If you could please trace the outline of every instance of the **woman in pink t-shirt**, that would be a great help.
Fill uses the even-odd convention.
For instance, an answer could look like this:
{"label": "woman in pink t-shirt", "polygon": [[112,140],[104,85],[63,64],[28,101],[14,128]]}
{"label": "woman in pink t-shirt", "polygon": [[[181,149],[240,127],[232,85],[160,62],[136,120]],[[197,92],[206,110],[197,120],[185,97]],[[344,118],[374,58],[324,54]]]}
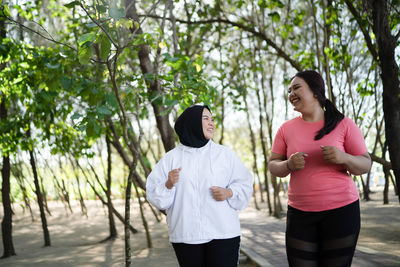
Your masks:
{"label": "woman in pink t-shirt", "polygon": [[281,177],[291,174],[288,195],[288,204],[286,234],[286,248],[288,261],[290,266],[351,266],[360,228],[360,215],[358,191],[349,173],[356,175],[360,175],[369,171],[371,162],[362,133],[355,123],[337,110],[333,103],[325,98],[325,87],[323,79],[319,73],[308,70],[296,74],[292,80],[288,91],[290,103],[294,106],[294,110],[300,112],[301,116],[285,122],[279,129],[275,137],[269,164],[269,168],[272,174]]}

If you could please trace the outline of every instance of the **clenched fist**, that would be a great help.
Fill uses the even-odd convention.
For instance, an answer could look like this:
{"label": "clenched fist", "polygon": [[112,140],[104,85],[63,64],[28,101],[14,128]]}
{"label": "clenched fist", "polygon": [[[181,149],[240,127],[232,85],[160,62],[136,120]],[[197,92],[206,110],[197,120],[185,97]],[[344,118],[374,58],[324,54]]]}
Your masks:
{"label": "clenched fist", "polygon": [[168,174],[168,179],[165,185],[168,189],[171,189],[179,180],[179,174],[182,169],[182,167],[179,167],[181,168],[171,170]]}
{"label": "clenched fist", "polygon": [[344,164],[346,159],[346,153],[334,146],[320,146],[323,154],[324,160],[329,163],[338,164]]}
{"label": "clenched fist", "polygon": [[223,201],[227,199],[232,197],[233,193],[231,189],[224,188],[216,186],[213,186],[209,188],[212,192],[213,198],[218,201]]}
{"label": "clenched fist", "polygon": [[306,153],[302,152],[296,152],[290,156],[287,163],[288,167],[288,168],[291,172],[294,171],[298,171],[304,169],[305,165],[305,157],[309,156]]}

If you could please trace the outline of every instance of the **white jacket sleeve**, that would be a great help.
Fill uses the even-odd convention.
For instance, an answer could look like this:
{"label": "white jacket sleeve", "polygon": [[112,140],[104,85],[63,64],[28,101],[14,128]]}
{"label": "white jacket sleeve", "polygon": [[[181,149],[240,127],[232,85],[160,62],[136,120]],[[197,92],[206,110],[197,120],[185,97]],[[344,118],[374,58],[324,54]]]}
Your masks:
{"label": "white jacket sleeve", "polygon": [[168,209],[173,203],[176,189],[177,188],[173,187],[169,190],[165,185],[168,178],[168,172],[169,172],[167,164],[168,159],[164,156],[156,165],[151,172],[147,178],[146,185],[146,196],[148,201],[159,209],[164,210]]}
{"label": "white jacket sleeve", "polygon": [[232,170],[230,182],[228,187],[232,190],[233,194],[232,197],[227,200],[229,204],[233,209],[237,210],[241,210],[245,208],[248,204],[253,192],[253,178],[251,174],[247,168],[243,164],[237,156],[232,152]]}

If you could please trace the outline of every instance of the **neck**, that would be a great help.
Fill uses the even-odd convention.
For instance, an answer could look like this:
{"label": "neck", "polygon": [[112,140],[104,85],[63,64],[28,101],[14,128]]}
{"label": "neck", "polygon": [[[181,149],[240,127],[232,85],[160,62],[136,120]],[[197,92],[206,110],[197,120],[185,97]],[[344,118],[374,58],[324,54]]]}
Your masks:
{"label": "neck", "polygon": [[304,121],[311,122],[316,122],[321,120],[324,119],[324,110],[320,107],[310,112],[302,112],[302,117]]}

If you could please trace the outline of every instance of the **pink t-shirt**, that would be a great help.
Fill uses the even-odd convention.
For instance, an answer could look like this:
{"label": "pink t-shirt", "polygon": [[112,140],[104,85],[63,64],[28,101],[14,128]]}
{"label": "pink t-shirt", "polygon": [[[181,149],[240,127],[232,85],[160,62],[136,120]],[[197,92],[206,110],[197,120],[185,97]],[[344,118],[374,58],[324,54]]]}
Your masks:
{"label": "pink t-shirt", "polygon": [[319,211],[328,210],[341,207],[356,201],[359,197],[357,188],[351,177],[347,172],[343,165],[333,164],[324,161],[322,151],[320,146],[334,146],[352,155],[360,155],[366,153],[367,150],[363,136],[357,125],[350,119],[346,117],[338,124],[334,130],[320,139],[315,141],[314,137],[319,130],[323,127],[324,120],[316,122],[310,122],[304,121],[300,116],[284,123],[279,129],[275,137],[272,148],[272,152],[285,156],[289,158],[291,154],[298,152],[304,152],[309,155],[305,159],[305,168],[299,171],[292,172],[290,178],[290,183],[288,191],[288,205],[304,211]]}

